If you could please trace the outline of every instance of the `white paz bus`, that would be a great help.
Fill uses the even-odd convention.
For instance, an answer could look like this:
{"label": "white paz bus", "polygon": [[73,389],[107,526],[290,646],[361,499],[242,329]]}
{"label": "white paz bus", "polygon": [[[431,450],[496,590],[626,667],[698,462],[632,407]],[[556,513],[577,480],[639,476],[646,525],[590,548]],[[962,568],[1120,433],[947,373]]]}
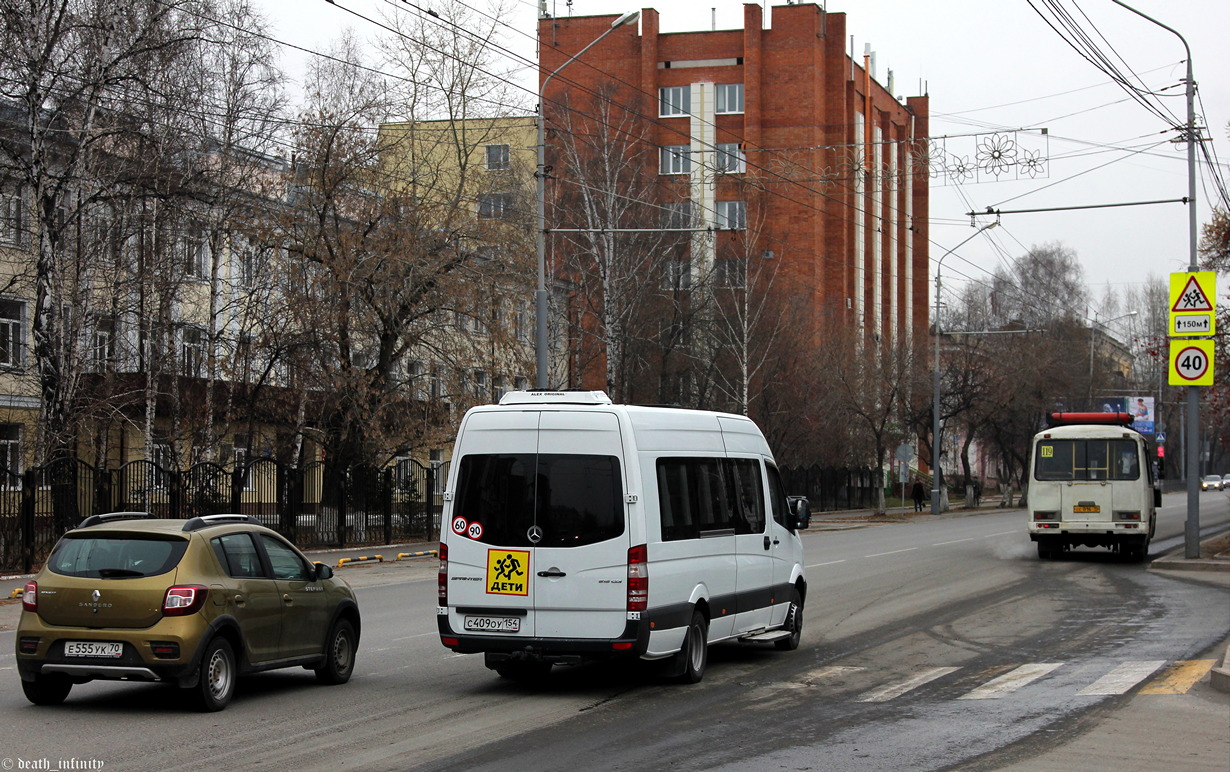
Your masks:
{"label": "white paz bus", "polygon": [[1054,558],[1075,546],[1106,547],[1129,558],[1144,561],[1156,527],[1156,509],[1161,505],[1161,491],[1154,479],[1149,439],[1130,428],[1133,418],[1129,413],[1052,413],[1051,427],[1033,436],[1028,496],[1030,517],[1028,529],[1042,559]]}
{"label": "white paz bus", "polygon": [[459,429],[446,491],[440,554],[437,615],[441,644],[459,653],[483,653],[486,665],[504,677],[531,678],[545,674],[553,665],[625,657],[661,662],[667,674],[694,683],[705,673],[708,644],[726,640],[770,642],[787,651],[799,646],[807,587],[799,531],[809,525],[806,500],[790,504],[765,439],[755,424],[744,416],[684,409],[613,404],[603,392],[509,392],[499,403],[468,410]]}

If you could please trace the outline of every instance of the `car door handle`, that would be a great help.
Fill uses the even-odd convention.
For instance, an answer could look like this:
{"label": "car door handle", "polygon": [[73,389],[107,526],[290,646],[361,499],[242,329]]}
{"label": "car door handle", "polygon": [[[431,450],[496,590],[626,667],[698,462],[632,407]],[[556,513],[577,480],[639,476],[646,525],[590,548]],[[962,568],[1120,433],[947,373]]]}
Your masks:
{"label": "car door handle", "polygon": [[284,604],[289,605],[293,605],[293,597],[289,594],[284,594],[282,597]]}
{"label": "car door handle", "polygon": [[550,570],[537,572],[538,577],[551,578],[566,577],[566,572],[562,572],[557,569],[552,569]]}
{"label": "car door handle", "polygon": [[238,594],[234,596],[234,603],[239,606],[246,606],[246,600],[244,596]]}
{"label": "car door handle", "polygon": [[766,535],[763,540],[763,546],[765,550],[770,550],[770,536]]}

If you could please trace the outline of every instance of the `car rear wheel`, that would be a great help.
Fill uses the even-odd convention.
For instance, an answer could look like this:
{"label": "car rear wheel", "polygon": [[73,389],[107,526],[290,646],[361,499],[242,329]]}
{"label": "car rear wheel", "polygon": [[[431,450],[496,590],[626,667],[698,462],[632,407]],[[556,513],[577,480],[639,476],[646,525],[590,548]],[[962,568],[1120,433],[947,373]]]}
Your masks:
{"label": "car rear wheel", "polygon": [[192,695],[196,708],[206,712],[216,712],[225,708],[234,694],[237,672],[233,650],[229,642],[224,638],[218,637],[209,642],[202,657],[198,683],[193,689]]}
{"label": "car rear wheel", "polygon": [[32,681],[22,680],[23,691],[28,700],[35,705],[48,706],[61,704],[67,697],[73,684],[68,678],[61,676],[48,675],[39,677]]}
{"label": "car rear wheel", "polygon": [[701,610],[695,608],[691,621],[685,634],[684,644],[680,654],[683,658],[684,668],[679,680],[684,683],[694,684],[702,680],[707,664],[707,640],[708,622]]}
{"label": "car rear wheel", "polygon": [[325,658],[322,666],[314,670],[317,680],[321,683],[335,685],[346,683],[350,678],[354,668],[356,649],[354,630],[352,624],[347,620],[341,619],[335,624],[329,635],[326,645]]}

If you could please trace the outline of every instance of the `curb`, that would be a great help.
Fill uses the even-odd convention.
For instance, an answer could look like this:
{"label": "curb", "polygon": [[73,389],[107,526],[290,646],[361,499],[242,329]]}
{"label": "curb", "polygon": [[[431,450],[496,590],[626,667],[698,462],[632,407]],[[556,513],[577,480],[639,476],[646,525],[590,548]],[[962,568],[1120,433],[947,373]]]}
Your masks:
{"label": "curb", "polygon": [[1226,652],[1221,661],[1220,665],[1214,666],[1210,672],[1210,683],[1213,688],[1221,692],[1230,693],[1230,646],[1228,646]]}

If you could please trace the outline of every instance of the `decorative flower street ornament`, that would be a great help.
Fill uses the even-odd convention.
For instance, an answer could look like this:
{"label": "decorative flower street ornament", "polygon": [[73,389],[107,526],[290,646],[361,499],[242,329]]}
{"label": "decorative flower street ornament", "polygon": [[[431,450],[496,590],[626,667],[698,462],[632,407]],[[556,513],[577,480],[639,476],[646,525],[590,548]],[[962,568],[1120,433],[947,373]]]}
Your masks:
{"label": "decorative flower street ornament", "polygon": [[1002,174],[1006,173],[1016,162],[1018,149],[1016,143],[1012,137],[997,133],[984,138],[979,142],[977,152],[977,160],[980,168],[998,178]]}
{"label": "decorative flower street ornament", "polygon": [[1036,178],[1040,175],[1044,175],[1045,171],[1045,159],[1040,151],[1023,150],[1022,156],[1018,165],[1020,170],[1031,178]]}

